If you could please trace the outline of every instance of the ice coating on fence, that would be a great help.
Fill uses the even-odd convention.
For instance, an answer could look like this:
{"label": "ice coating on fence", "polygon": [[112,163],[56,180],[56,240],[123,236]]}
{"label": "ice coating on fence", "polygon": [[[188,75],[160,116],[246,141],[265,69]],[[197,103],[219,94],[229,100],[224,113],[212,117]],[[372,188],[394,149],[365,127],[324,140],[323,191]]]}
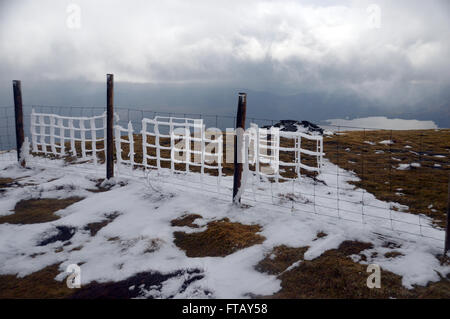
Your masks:
{"label": "ice coating on fence", "polygon": [[[97,156],[98,152],[106,152],[105,147],[97,150],[97,143],[100,142],[104,144],[106,134],[103,134],[103,137],[97,138],[97,131],[102,131],[106,130],[106,112],[99,116],[87,117],[72,117],[62,116],[54,114],[38,113],[33,109],[31,115],[31,130],[32,152],[37,153],[51,154],[55,156],[63,157],[67,155],[65,142],[70,143],[70,152],[73,157],[78,155],[76,144],[78,141],[81,152],[81,159],[93,159],[94,163],[97,163]],[[90,138],[86,137],[86,132],[89,132]],[[97,127],[98,121],[101,121],[100,127]],[[69,131],[69,136],[65,133]],[[90,145],[90,149],[87,149],[88,145]],[[88,128],[85,126],[88,122]]]}
{"label": "ice coating on fence", "polygon": [[[131,121],[126,128],[119,125],[114,125],[116,160],[119,171],[121,165],[128,165],[132,168],[141,166],[146,170],[168,168],[171,173],[180,172],[188,173],[193,172],[192,167],[196,167],[202,181],[206,170],[216,171],[217,185],[219,192],[222,173],[224,156],[223,151],[224,137],[221,131],[212,131],[206,130],[202,119],[157,116],[152,119],[142,118],[142,129],[140,133],[142,140],[142,162],[135,162],[135,134]],[[319,135],[311,135],[300,132],[282,132],[277,127],[268,128],[260,128],[253,122],[243,135],[247,143],[243,143],[241,151],[244,159],[244,167],[248,174],[256,176],[258,181],[262,178],[273,178],[275,182],[297,179],[301,177],[301,169],[313,172],[319,172],[322,166],[323,148],[323,137]],[[66,143],[70,144],[70,152],[72,156],[79,156],[83,159],[92,159],[96,165],[98,152],[106,152],[105,147],[98,149],[96,143],[105,141],[106,121],[106,112],[99,116],[87,117],[69,117],[52,114],[37,113],[33,110],[31,116],[32,149],[34,153],[41,153],[62,156],[66,155]],[[280,167],[294,167],[296,174],[295,178],[288,178],[280,175]],[[302,163],[302,154],[316,157],[316,166],[312,166]],[[291,152],[295,159],[291,162],[280,161],[280,152]],[[311,151],[302,147],[302,139],[315,142],[316,149]],[[280,139],[294,140],[294,147],[281,146]],[[124,155],[123,148],[127,144],[128,153]],[[103,137],[99,137],[98,132],[103,131]],[[253,169],[249,169],[249,165],[253,165]],[[207,134],[215,137],[210,139]]]}
{"label": "ice coating on fence", "polygon": [[[292,179],[296,179],[301,177],[301,169],[319,173],[323,164],[323,136],[319,135],[311,135],[300,132],[288,132],[280,131],[279,128],[273,127],[269,129],[259,128],[256,124],[252,123],[246,133],[250,138],[248,148],[252,155],[249,164],[255,165],[255,173],[257,177],[264,176],[269,178],[273,177],[277,182],[281,179],[286,180],[293,180],[290,178],[280,176],[280,167],[295,167],[296,176]],[[285,152],[292,152],[294,155],[294,162],[285,162],[280,160],[280,151]],[[302,153],[316,158],[316,166],[312,166],[302,163]],[[315,151],[302,148],[302,139],[315,142]],[[281,146],[280,141],[281,138],[295,141],[293,147]],[[261,171],[261,164],[269,164],[270,170]]]}
{"label": "ice coating on fence", "polygon": [[[207,138],[205,126],[202,119],[167,117],[158,116],[153,119],[144,118],[142,121],[142,139],[143,159],[142,164],[145,169],[162,169],[162,162],[170,162],[170,172],[191,172],[191,166],[200,168],[200,175],[202,182],[205,169],[217,170],[217,186],[219,191],[222,173],[223,143],[223,139],[222,135],[215,139]],[[214,145],[212,153],[212,149],[209,153],[205,144]],[[169,156],[163,156],[162,151],[169,152]],[[184,170],[177,168],[176,164],[180,167],[184,167]],[[153,150],[155,155],[148,154]],[[163,132],[167,130],[167,135]],[[213,163],[217,165],[209,165]]]}
{"label": "ice coating on fence", "polygon": [[28,137],[25,137],[24,140],[24,142],[21,149],[19,159],[20,157],[20,162],[21,162],[25,161],[26,163],[29,159],[30,153],[30,145]]}
{"label": "ice coating on fence", "polygon": [[[135,166],[134,155],[135,155],[134,148],[134,144],[133,127],[130,121],[126,129],[119,125],[114,126],[115,131],[114,132],[115,138],[116,154],[116,158],[119,169],[120,169],[120,164],[127,164],[133,167]],[[123,143],[127,144],[129,151],[127,155],[129,159],[127,160],[122,158],[122,145]],[[126,133],[125,135],[128,139],[124,139],[122,133]]]}

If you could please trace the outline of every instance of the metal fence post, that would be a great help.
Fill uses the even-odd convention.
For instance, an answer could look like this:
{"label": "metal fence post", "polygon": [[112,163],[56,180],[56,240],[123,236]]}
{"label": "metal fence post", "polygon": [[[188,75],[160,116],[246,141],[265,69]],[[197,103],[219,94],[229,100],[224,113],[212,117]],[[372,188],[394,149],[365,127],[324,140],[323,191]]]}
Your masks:
{"label": "metal fence post", "polygon": [[13,80],[13,93],[14,97],[15,115],[15,119],[16,141],[17,157],[18,161],[22,167],[25,167],[26,163],[24,158],[21,159],[22,148],[24,141],[23,113],[22,97],[21,86],[21,81],[17,80]]}
{"label": "metal fence post", "polygon": [[242,160],[242,153],[241,151],[244,144],[243,141],[243,133],[245,130],[246,108],[247,97],[245,93],[239,93],[237,114],[236,121],[236,130],[234,142],[234,168],[233,191],[233,203],[237,204],[241,202],[241,195],[243,191],[239,192],[241,185],[242,172],[243,168]]}
{"label": "metal fence post", "polygon": [[445,255],[449,252],[450,248],[450,175],[449,173],[448,190],[448,194],[447,213],[447,218],[446,229],[445,242],[444,255]]}
{"label": "metal fence post", "polygon": [[114,85],[113,74],[107,74],[107,129],[106,144],[105,146],[107,151],[106,154],[106,178],[109,179],[114,177],[113,149],[113,124],[114,110],[113,106],[114,90]]}

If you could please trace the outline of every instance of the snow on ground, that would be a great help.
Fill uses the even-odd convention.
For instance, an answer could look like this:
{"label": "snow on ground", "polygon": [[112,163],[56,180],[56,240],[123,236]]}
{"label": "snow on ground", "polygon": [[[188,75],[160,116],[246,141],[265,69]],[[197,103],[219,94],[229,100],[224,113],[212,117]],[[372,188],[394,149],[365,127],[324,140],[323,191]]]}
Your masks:
{"label": "snow on ground", "polygon": [[[221,193],[215,193],[215,177],[205,175],[203,188],[192,181],[199,175],[175,176],[163,171],[158,176],[155,171],[148,176],[149,183],[142,177],[142,173],[121,169],[121,177],[113,179],[116,186],[107,192],[93,193],[86,190],[95,188],[95,179],[104,178],[104,166],[89,164],[64,165],[63,161],[34,158],[29,163],[29,169],[23,169],[9,161],[0,162],[1,177],[21,178],[19,182],[26,187],[8,188],[0,197],[0,213],[9,214],[18,200],[33,198],[63,198],[81,195],[84,199],[56,213],[62,218],[52,222],[24,225],[0,224],[0,274],[17,274],[21,277],[56,263],[61,263],[57,280],[64,280],[68,264],[81,264],[81,284],[85,285],[92,281],[102,282],[123,280],[139,272],[157,271],[166,274],[180,270],[199,269],[204,277],[191,283],[185,290],[180,288],[184,281],[177,277],[166,280],[161,289],[141,290],[141,296],[164,298],[171,296],[178,298],[212,297],[217,298],[244,298],[252,294],[271,295],[280,289],[280,280],[273,276],[257,272],[253,267],[275,246],[282,244],[295,247],[309,246],[304,259],[314,259],[327,250],[336,248],[345,240],[356,240],[373,243],[375,248],[365,251],[368,260],[360,263],[378,263],[382,268],[403,276],[403,284],[410,289],[413,284],[423,285],[440,279],[438,273],[445,275],[450,272],[450,267],[441,266],[435,256],[442,252],[440,242],[410,234],[396,232],[386,228],[397,220],[409,221],[412,225],[397,223],[396,228],[415,233],[418,216],[400,212],[408,207],[379,201],[371,194],[362,192],[348,183],[357,177],[326,161],[323,173],[317,178],[327,184],[316,183],[306,178],[294,183],[283,183],[276,187],[271,183],[254,184],[254,179],[249,177],[243,203],[250,204],[249,208],[237,208],[231,204],[232,177],[223,177]],[[187,213],[203,215],[199,223],[204,226],[207,221],[218,220],[227,217],[231,220],[247,224],[259,224],[266,239],[262,244],[243,249],[225,257],[188,258],[173,242],[173,231],[202,231],[206,228],[171,227],[170,221]],[[42,246],[36,245],[62,225],[76,228],[75,234],[61,253],[54,253],[61,241]],[[85,228],[86,224],[104,220],[106,215],[115,212],[120,214],[115,220],[103,228],[93,238]],[[402,246],[396,250],[404,254],[394,259],[384,257],[386,237]],[[276,199],[271,195],[291,192],[297,197],[297,203]],[[150,244],[156,242],[158,247],[152,252],[145,252]],[[431,225],[431,221],[422,215],[420,225]],[[328,236],[316,239],[318,231],[326,232]],[[444,238],[442,230],[435,230],[434,235]],[[387,210],[391,206],[397,207],[399,211]],[[367,205],[361,210],[361,199]],[[316,195],[314,199],[311,194],[313,186]],[[371,256],[374,251],[379,252],[376,258]],[[339,172],[338,178],[330,172]],[[311,205],[315,199],[317,206]],[[81,246],[81,250],[71,250]]]}
{"label": "snow on ground", "polygon": [[421,167],[421,164],[420,163],[412,163],[408,164],[399,164],[399,166],[395,169],[400,170],[409,170],[412,166],[413,168],[417,168]]}

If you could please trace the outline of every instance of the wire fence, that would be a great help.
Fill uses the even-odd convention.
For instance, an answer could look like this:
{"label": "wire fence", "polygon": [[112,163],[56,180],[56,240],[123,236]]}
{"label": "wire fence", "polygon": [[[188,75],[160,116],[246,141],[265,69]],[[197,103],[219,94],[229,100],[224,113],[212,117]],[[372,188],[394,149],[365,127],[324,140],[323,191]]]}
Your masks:
{"label": "wire fence", "polygon": [[[327,125],[326,129],[309,129],[303,126],[303,132],[285,132],[281,120],[247,118],[247,128],[265,128],[265,133],[260,136],[249,133],[245,149],[252,151],[246,153],[244,180],[243,203],[253,205],[262,203],[296,212],[314,214],[371,225],[398,233],[412,234],[443,242],[450,167],[450,129],[403,131],[345,127]],[[174,185],[211,192],[231,199],[232,187],[233,163],[227,162],[225,154],[232,149],[226,133],[217,151],[208,154],[217,158],[215,166],[196,165],[190,157],[199,152],[205,156],[204,143],[218,141],[205,138],[203,130],[200,137],[200,150],[190,146],[197,141],[192,130],[185,134],[183,149],[174,149],[172,141],[165,146],[159,138],[172,140],[173,118],[180,118],[182,128],[200,123],[202,127],[216,128],[221,132],[234,127],[236,118],[231,116],[162,112],[128,108],[115,108],[115,154],[119,174],[136,173],[141,165],[149,178]],[[26,105],[24,109],[25,134],[32,143],[34,153],[66,154],[83,159],[91,159],[94,166],[104,158],[105,123],[103,107],[65,107]],[[14,107],[0,107],[0,151],[15,149]],[[165,159],[172,159],[172,152],[185,152],[184,160],[175,161],[167,160],[167,165],[161,164],[162,152],[168,152]],[[276,160],[276,174],[262,174],[259,165],[272,166]],[[268,162],[262,163],[260,154],[254,154],[261,146],[266,149]],[[17,160],[11,153],[2,153],[0,159],[5,160]],[[272,127],[280,128],[278,139],[273,140]],[[261,144],[258,139],[264,136],[266,142]],[[222,179],[222,183],[210,182],[214,179]],[[168,130],[158,129],[165,125]]]}

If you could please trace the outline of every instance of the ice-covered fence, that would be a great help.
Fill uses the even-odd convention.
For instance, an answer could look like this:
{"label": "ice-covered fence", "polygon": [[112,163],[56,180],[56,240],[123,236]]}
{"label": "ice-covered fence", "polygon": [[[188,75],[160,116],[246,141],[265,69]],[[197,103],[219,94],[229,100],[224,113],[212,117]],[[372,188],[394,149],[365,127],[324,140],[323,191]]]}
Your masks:
{"label": "ice-covered fence", "polygon": [[[259,128],[256,124],[252,123],[248,132],[250,143],[248,147],[251,155],[249,164],[255,165],[255,173],[258,177],[263,176],[276,179],[274,181],[296,179],[301,177],[301,169],[312,172],[319,172],[322,166],[323,154],[323,137],[320,135],[311,135],[301,132],[284,132],[275,127],[269,129],[263,128]],[[280,167],[292,167],[295,171],[295,178],[284,177],[280,175]],[[304,154],[315,157],[315,166],[308,165],[302,162],[302,154]],[[311,150],[302,148],[302,139],[315,142],[315,150]],[[282,161],[280,158],[280,152],[293,153],[293,162]],[[293,140],[293,147],[289,147],[286,141]],[[281,138],[285,139],[284,143],[281,142]],[[266,168],[261,166],[267,164]]]}
{"label": "ice-covered fence", "polygon": [[191,166],[199,168],[200,176],[202,180],[205,173],[205,169],[217,171],[217,184],[219,187],[222,174],[223,140],[221,132],[218,137],[213,139],[208,137],[202,119],[195,119],[157,116],[153,119],[144,118],[142,121],[142,152],[143,156],[142,165],[146,168],[161,169],[163,166],[162,162],[167,162],[171,172],[191,172]]}
{"label": "ice-covered fence", "polygon": [[[280,137],[294,140],[294,148],[284,147],[280,147],[280,151],[295,152],[295,163],[289,163],[280,161],[280,166],[295,166],[298,177],[300,177],[300,169],[304,169],[308,171],[315,172],[319,172],[322,166],[323,154],[323,135],[311,135],[300,132],[280,132]],[[304,154],[315,157],[316,162],[316,166],[312,166],[302,163],[302,154]],[[315,144],[315,151],[309,150],[302,147],[302,139],[307,140],[313,141]]]}
{"label": "ice-covered fence", "polygon": [[[128,164],[133,168],[136,164],[134,160],[135,153],[134,148],[134,144],[133,127],[130,121],[126,129],[119,125],[114,126],[115,132],[115,137],[116,155],[116,159],[119,169],[121,164]],[[129,148],[128,156],[128,160],[122,158],[122,143],[128,144]],[[127,139],[122,139],[122,132],[126,132]]]}
{"label": "ice-covered fence", "polygon": [[[249,164],[255,165],[255,171],[258,176],[262,175],[263,176],[269,177],[279,170],[279,147],[280,149],[279,129],[275,127],[271,127],[270,129],[259,128],[255,123],[251,123],[250,128],[246,133],[249,137],[249,143],[246,147],[251,155],[249,158]],[[269,169],[264,169],[261,165],[267,164]]]}
{"label": "ice-covered fence", "polygon": [[[51,154],[57,156],[65,156],[70,152],[72,156],[78,156],[76,142],[80,143],[81,152],[80,154],[82,159],[93,158],[94,163],[97,163],[97,152],[105,152],[106,157],[105,139],[106,133],[106,112],[99,116],[87,117],[74,117],[60,116],[55,114],[37,113],[33,109],[31,115],[31,126],[32,152],[37,153]],[[97,150],[97,142],[103,141],[103,148]],[[66,142],[71,143],[67,150]],[[91,148],[87,149],[87,143],[90,143]],[[97,134],[100,130],[101,134]]]}

